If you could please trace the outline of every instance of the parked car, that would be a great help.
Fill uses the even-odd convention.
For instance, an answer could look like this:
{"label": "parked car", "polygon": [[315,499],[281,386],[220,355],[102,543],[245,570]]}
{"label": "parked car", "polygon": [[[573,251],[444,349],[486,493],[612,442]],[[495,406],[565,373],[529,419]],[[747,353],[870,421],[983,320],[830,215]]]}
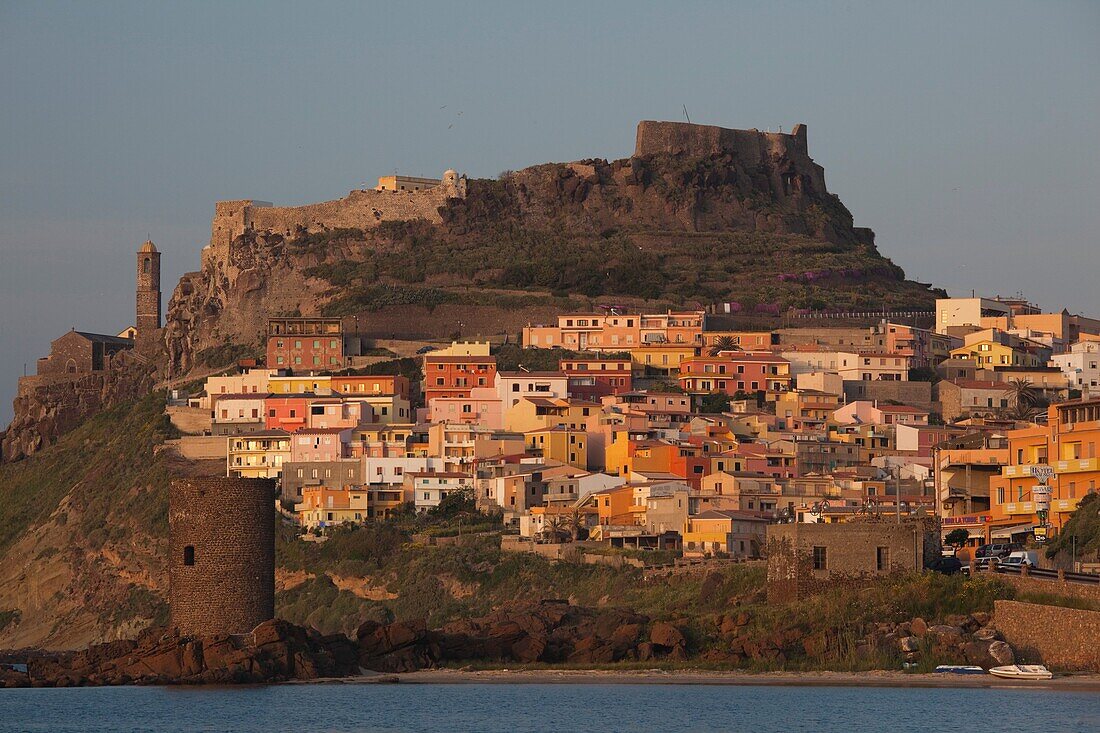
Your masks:
{"label": "parked car", "polygon": [[436,350],[436,347],[430,346],[424,346],[416,350],[416,354],[426,354]]}
{"label": "parked car", "polygon": [[1019,550],[1011,553],[1008,557],[998,561],[995,568],[999,571],[1004,570],[1017,570],[1024,566],[1035,567],[1038,565],[1038,553],[1035,551],[1029,551]]}
{"label": "parked car", "polygon": [[964,567],[962,562],[955,557],[940,557],[930,563],[928,567],[929,570],[947,575],[951,575],[960,572]]}

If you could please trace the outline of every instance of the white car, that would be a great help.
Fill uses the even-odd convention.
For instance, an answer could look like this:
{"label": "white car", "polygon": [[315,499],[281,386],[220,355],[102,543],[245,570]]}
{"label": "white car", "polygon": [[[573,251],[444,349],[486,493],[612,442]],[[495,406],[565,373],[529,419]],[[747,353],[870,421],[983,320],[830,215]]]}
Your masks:
{"label": "white car", "polygon": [[1038,553],[1035,551],[1017,551],[1011,553],[1008,557],[1000,560],[996,564],[997,569],[1018,569],[1023,566],[1034,567],[1038,566]]}

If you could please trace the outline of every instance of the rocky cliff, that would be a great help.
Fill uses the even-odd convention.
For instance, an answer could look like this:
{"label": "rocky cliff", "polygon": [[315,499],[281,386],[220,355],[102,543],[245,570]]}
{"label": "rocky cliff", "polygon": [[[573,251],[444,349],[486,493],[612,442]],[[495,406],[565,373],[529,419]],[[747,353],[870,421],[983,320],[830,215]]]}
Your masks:
{"label": "rocky cliff", "polygon": [[[497,319],[502,332],[513,332],[525,323],[528,309],[553,307],[552,298],[572,294],[590,298],[639,299],[638,305],[678,307],[733,301],[741,308],[772,313],[786,307],[929,307],[936,293],[927,286],[905,280],[904,273],[876,250],[872,231],[854,226],[851,214],[825,186],[824,170],[809,157],[806,127],[799,125],[789,134],[662,122],[639,123],[635,154],[631,158],[539,165],[502,175],[499,180],[472,180],[431,199],[431,212],[422,211],[426,200],[386,206],[377,198],[425,195],[355,191],[344,199],[308,207],[273,209],[243,201],[219,204],[200,270],[183,277],[169,304],[165,335],[170,375],[186,374],[204,360],[202,354],[229,345],[257,345],[267,317],[294,313],[349,316],[368,329],[390,310],[451,305],[497,307],[510,316]],[[434,325],[453,330],[462,316]],[[405,319],[405,325],[421,334],[423,324]],[[400,218],[405,210],[421,212],[414,218]]]}
{"label": "rocky cliff", "polygon": [[131,352],[122,352],[117,356],[109,370],[79,375],[74,378],[25,377],[20,380],[19,390],[13,403],[14,417],[6,430],[0,433],[0,462],[14,461],[33,454],[54,442],[59,436],[72,430],[90,416],[119,404],[132,401],[149,393],[155,382],[155,367],[142,357]]}

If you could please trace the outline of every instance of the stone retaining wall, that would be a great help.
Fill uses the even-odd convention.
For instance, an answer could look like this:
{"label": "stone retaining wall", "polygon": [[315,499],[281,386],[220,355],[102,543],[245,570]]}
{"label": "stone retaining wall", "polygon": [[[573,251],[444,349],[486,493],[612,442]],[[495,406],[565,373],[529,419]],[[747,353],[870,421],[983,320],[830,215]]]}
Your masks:
{"label": "stone retaining wall", "polygon": [[1100,583],[1093,585],[1034,577],[1028,577],[1003,573],[999,573],[995,576],[1012,584],[1019,590],[1029,592],[1056,595],[1076,598],[1100,603]]}
{"label": "stone retaining wall", "polygon": [[1018,663],[1041,663],[1060,670],[1100,672],[1100,612],[1018,602],[997,600],[995,604],[995,625],[1016,652]]}

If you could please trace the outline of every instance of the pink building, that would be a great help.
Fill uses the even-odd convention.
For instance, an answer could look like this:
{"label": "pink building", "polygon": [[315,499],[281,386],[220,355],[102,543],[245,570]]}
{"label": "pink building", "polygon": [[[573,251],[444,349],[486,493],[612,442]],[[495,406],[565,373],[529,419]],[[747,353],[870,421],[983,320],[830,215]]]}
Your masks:
{"label": "pink building", "polygon": [[309,403],[308,416],[308,428],[313,429],[354,428],[361,423],[365,411],[369,418],[372,414],[369,405],[365,405],[360,401],[338,397],[313,398]]}
{"label": "pink building", "polygon": [[928,425],[929,411],[906,405],[879,405],[874,402],[864,400],[851,402],[841,407],[833,412],[833,419],[841,425],[860,424],[883,425]]}
{"label": "pink building", "polygon": [[350,452],[348,446],[351,440],[352,429],[348,428],[332,428],[322,429],[304,428],[297,431],[291,438],[291,462],[329,462],[350,456]]}
{"label": "pink building", "polygon": [[503,429],[503,415],[502,402],[498,395],[496,388],[473,388],[469,397],[435,397],[428,406],[428,423],[456,423],[475,424],[495,430]]}

